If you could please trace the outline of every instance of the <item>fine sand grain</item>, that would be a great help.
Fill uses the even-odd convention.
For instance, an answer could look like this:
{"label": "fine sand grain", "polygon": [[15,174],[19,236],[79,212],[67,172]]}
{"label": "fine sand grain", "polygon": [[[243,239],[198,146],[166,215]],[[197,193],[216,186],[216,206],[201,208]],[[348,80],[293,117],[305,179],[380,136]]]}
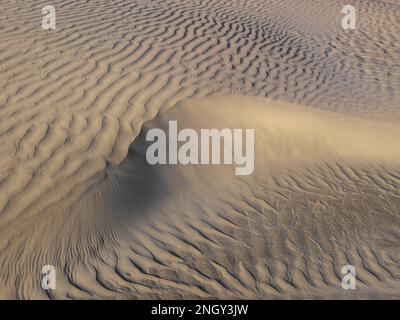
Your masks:
{"label": "fine sand grain", "polygon": [[[260,299],[315,298],[400,298],[400,4],[393,0],[356,0],[357,29],[351,32],[341,29],[343,1],[335,0],[136,0],[53,0],[57,15],[57,30],[46,31],[41,28],[42,8],[49,3],[41,0],[2,0],[0,10],[0,298],[38,299],[151,298],[253,298]],[[180,128],[253,128],[255,132],[255,169],[253,175],[238,177],[230,165],[191,166],[150,166],[146,160],[146,134],[151,127],[166,128],[169,120],[177,120]],[[57,271],[57,290],[44,291],[41,287],[42,266],[53,265]],[[357,268],[357,290],[342,290],[342,267],[349,264]]]}

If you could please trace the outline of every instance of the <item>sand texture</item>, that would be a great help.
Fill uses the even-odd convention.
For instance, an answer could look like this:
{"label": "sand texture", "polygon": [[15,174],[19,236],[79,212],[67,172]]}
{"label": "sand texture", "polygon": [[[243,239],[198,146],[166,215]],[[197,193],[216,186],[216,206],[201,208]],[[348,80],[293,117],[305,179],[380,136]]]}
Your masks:
{"label": "sand texture", "polygon": [[[352,0],[357,10],[357,30],[344,31],[341,26],[343,0],[54,0],[58,28],[46,31],[41,28],[42,7],[50,3],[40,0],[1,0],[0,5],[0,299],[187,299],[400,298],[400,3],[395,0]],[[255,132],[255,170],[251,176],[235,176],[233,165],[187,166],[150,166],[146,160],[146,133],[153,127],[165,128],[170,120],[177,120],[180,128],[253,128]],[[52,264],[57,270],[57,290],[41,289],[41,268]],[[341,268],[349,264],[357,268],[357,290],[343,290]]]}

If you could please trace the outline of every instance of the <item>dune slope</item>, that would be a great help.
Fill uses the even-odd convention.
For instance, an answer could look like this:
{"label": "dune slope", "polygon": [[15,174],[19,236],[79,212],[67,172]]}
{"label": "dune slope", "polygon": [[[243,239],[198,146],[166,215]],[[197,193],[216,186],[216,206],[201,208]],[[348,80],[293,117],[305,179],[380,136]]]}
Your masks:
{"label": "dune slope", "polygon": [[[341,27],[343,1],[235,0],[181,0],[53,1],[57,14],[57,30],[46,31],[41,28],[43,0],[2,0],[0,9],[0,298],[193,298],[398,297],[400,269],[398,242],[399,205],[400,41],[400,6],[395,0],[357,0],[352,3],[357,9],[357,30],[347,33]],[[186,126],[256,128],[256,168],[253,176],[237,178],[230,166],[151,168],[144,159],[144,134],[150,125],[165,126],[168,118],[176,118]],[[340,289],[341,267],[346,264],[355,264],[359,276],[358,289],[350,292]],[[57,270],[57,290],[45,292],[40,287],[42,265],[53,264]]]}

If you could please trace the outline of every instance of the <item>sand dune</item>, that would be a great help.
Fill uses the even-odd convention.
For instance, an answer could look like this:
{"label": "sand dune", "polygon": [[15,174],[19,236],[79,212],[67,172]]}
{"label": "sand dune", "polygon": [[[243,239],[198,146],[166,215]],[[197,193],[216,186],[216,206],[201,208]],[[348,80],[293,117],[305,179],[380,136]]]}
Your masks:
{"label": "sand dune", "polygon": [[[345,33],[340,26],[342,1],[237,0],[89,1],[52,1],[57,11],[57,30],[41,30],[41,9],[47,1],[4,1],[0,7],[0,298],[292,298],[400,298],[399,218],[400,210],[400,114],[398,106],[400,101],[400,5],[394,1],[353,1],[358,11],[357,30]],[[236,177],[232,166],[148,166],[145,157],[145,133],[153,126],[165,127],[169,118],[189,128],[255,128],[255,173],[248,177]],[[57,290],[44,292],[40,287],[42,265],[53,264],[57,270]],[[357,290],[344,291],[341,287],[341,267],[350,263],[357,268]]]}

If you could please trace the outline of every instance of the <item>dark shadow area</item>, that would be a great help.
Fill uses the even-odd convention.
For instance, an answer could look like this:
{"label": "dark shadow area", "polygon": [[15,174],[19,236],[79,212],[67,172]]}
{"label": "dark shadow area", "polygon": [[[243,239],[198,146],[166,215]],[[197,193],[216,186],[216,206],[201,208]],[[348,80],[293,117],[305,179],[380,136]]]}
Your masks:
{"label": "dark shadow area", "polygon": [[108,165],[105,170],[105,178],[96,189],[96,201],[99,206],[98,210],[106,216],[112,219],[115,224],[114,219],[131,219],[136,222],[144,218],[148,218],[151,212],[159,212],[163,202],[167,199],[172,197],[182,185],[183,180],[179,177],[179,173],[176,165],[150,165],[146,159],[146,150],[152,142],[146,141],[146,134],[149,129],[163,126],[156,119],[149,122],[144,125],[140,134],[130,146],[127,157],[118,165]]}

